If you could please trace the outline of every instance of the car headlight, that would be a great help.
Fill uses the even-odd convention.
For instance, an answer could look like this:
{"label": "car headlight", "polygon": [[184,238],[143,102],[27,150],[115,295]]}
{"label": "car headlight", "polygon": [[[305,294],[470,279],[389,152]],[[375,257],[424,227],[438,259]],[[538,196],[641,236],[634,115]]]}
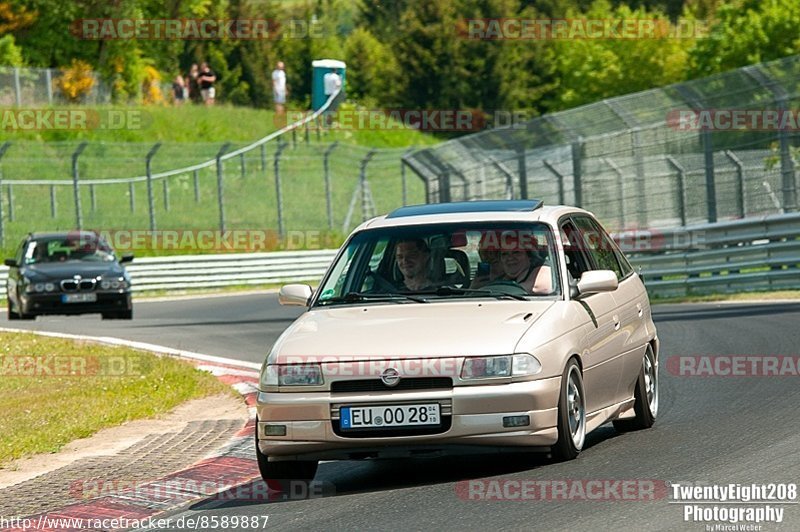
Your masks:
{"label": "car headlight", "polygon": [[38,293],[53,292],[55,289],[55,284],[48,282],[39,282],[35,283],[30,283],[25,286],[25,291],[29,293]]}
{"label": "car headlight", "polygon": [[304,364],[276,365],[267,365],[261,375],[261,383],[262,387],[271,386],[315,386],[323,384],[322,372],[320,364],[310,363]]}
{"label": "car headlight", "polygon": [[534,375],[540,372],[542,368],[540,362],[533,355],[527,354],[518,354],[514,355],[481,357],[466,357],[462,367],[461,378],[465,380],[474,379],[482,379]]}
{"label": "car headlight", "polygon": [[103,279],[100,284],[101,289],[106,290],[115,290],[128,288],[128,282],[122,278],[118,279]]}

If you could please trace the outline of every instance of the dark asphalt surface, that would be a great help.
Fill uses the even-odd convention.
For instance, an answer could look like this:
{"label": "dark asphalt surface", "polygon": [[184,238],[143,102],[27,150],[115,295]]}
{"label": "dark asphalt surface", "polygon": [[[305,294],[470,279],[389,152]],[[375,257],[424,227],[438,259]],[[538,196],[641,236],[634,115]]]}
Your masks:
{"label": "dark asphalt surface", "polygon": [[[284,502],[204,501],[172,513],[173,517],[269,516],[268,528],[318,530],[612,530],[706,530],[704,522],[684,521],[684,505],[671,500],[670,492],[658,494],[653,501],[583,500],[579,499],[489,501],[469,500],[459,496],[458,482],[471,479],[531,481],[594,480],[628,480],[661,483],[745,484],[798,483],[800,479],[800,439],[797,406],[800,401],[800,377],[686,377],[667,370],[669,357],[698,355],[797,355],[800,344],[800,303],[714,304],[656,306],[654,314],[661,342],[661,401],[658,421],[653,429],[620,435],[608,424],[589,435],[587,447],[576,461],[556,464],[543,455],[524,457],[515,455],[371,462],[323,462],[316,479],[334,493],[322,497]],[[41,318],[35,322],[6,322],[9,326],[103,336],[108,335],[260,363],[280,331],[301,312],[279,307],[274,294],[220,297],[168,302],[137,302],[133,322],[101,322],[98,317]],[[784,511],[783,524],[764,523],[762,530],[800,530],[800,504],[771,504]]]}

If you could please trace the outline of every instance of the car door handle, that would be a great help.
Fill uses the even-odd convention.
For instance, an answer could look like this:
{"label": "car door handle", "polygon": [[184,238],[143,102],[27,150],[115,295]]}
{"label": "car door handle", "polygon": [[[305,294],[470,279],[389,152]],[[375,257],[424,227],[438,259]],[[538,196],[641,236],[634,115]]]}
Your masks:
{"label": "car door handle", "polygon": [[620,328],[620,321],[618,315],[614,315],[613,318],[614,324],[614,328],[615,330],[619,330]]}
{"label": "car door handle", "polygon": [[641,303],[637,303],[638,317],[641,318],[643,317],[643,311]]}

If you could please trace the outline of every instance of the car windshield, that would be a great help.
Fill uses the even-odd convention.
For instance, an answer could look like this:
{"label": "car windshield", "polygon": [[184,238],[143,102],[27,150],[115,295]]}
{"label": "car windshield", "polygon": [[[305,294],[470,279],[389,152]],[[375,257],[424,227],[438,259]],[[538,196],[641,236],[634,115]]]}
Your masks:
{"label": "car windshield", "polygon": [[475,222],[471,223],[415,225],[365,230],[353,236],[323,282],[314,306],[325,306],[363,302],[421,303],[462,298],[528,299],[535,297],[553,297],[561,294],[553,237],[549,226],[543,223]]}
{"label": "car windshield", "polygon": [[116,260],[112,250],[102,239],[90,238],[71,238],[57,237],[30,240],[24,252],[25,264],[57,263],[71,261],[100,262],[110,262]]}

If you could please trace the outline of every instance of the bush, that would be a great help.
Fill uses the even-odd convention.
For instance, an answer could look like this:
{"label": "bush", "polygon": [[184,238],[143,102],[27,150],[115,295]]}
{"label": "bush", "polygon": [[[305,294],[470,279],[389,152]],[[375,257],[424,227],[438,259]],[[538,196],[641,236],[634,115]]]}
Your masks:
{"label": "bush", "polygon": [[70,102],[74,103],[81,102],[91,91],[95,84],[95,80],[92,68],[87,62],[80,60],[73,59],[70,66],[62,70],[62,76],[56,79],[55,82],[65,98]]}

